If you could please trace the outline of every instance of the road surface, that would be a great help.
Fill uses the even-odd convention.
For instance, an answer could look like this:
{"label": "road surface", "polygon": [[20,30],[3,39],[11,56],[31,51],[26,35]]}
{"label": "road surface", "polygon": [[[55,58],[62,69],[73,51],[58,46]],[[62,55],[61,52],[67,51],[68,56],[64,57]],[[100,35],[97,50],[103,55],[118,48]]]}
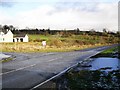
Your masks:
{"label": "road surface", "polygon": [[41,83],[47,79],[48,79],[53,76],[59,73],[69,67],[93,55],[94,55],[99,52],[106,49],[112,47],[110,46],[104,46],[106,47],[102,47],[87,49],[78,51],[66,52],[61,52],[43,53],[4,53],[6,54],[15,56],[14,60],[2,64],[2,73],[0,73],[0,76],[2,76],[2,83],[0,83],[0,84],[2,87],[3,88],[20,88],[24,89],[29,88],[29,89],[40,83]]}

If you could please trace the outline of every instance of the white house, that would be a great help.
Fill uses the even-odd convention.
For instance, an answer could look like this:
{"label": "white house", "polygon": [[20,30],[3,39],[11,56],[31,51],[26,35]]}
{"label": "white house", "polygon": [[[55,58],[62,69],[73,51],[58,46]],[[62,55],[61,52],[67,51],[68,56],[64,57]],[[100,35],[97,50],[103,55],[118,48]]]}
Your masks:
{"label": "white house", "polygon": [[0,42],[13,42],[13,34],[10,30],[5,32],[0,32]]}
{"label": "white house", "polygon": [[26,34],[27,35],[23,34],[20,34],[22,35],[17,35],[13,37],[13,42],[28,42],[28,35]]}
{"label": "white house", "polygon": [[26,33],[26,35],[17,35],[14,37],[13,33],[9,30],[5,32],[1,31],[0,32],[0,42],[28,42],[28,38],[29,39]]}

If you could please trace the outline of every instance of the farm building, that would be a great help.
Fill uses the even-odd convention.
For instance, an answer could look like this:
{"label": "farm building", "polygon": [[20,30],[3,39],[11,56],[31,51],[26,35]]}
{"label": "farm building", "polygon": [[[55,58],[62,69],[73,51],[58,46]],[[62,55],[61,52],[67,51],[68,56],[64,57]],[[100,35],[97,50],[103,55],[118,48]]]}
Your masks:
{"label": "farm building", "polygon": [[17,35],[13,37],[13,42],[28,42],[28,35],[26,34],[20,34],[22,35]]}
{"label": "farm building", "polygon": [[26,36],[25,34],[23,35],[18,35],[14,36],[12,32],[9,30],[5,31],[7,32],[3,31],[5,32],[1,31],[0,32],[0,42],[28,42],[28,38],[29,39],[26,33]]}

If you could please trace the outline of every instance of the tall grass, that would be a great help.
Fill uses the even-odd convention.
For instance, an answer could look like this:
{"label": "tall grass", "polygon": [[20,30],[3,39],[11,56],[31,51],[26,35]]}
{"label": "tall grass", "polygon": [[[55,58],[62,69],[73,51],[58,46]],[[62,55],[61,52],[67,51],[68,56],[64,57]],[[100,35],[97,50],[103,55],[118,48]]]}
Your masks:
{"label": "tall grass", "polygon": [[51,44],[46,46],[46,48],[43,47],[40,42],[36,42],[22,43],[15,43],[17,44],[13,43],[2,43],[2,47],[0,47],[0,49],[4,52],[56,52],[69,51],[78,50],[91,47],[102,46],[103,44],[88,45],[71,45],[73,46],[67,45],[63,45],[63,46],[60,44],[58,44],[60,43],[55,41],[53,42],[55,45],[52,44],[51,46]]}
{"label": "tall grass", "polygon": [[[1,46],[0,49],[1,50],[5,52],[48,52],[55,51],[53,52],[60,51],[65,51],[78,50],[80,49],[92,47],[105,45],[110,44],[116,43],[117,42],[117,38],[114,38],[114,42],[110,43],[108,37],[95,36],[85,35],[73,35],[69,37],[63,37],[56,35],[47,35],[49,36],[41,35],[29,35],[29,42],[25,43],[24,42],[8,43],[0,43]],[[47,41],[47,45],[46,48],[43,47],[41,42],[43,42],[41,41],[45,40]]]}

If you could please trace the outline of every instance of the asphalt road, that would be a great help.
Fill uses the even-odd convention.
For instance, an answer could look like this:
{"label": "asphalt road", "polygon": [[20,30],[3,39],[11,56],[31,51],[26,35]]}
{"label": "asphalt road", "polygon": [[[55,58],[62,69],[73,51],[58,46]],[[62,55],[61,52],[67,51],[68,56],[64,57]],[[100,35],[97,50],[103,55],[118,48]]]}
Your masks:
{"label": "asphalt road", "polygon": [[31,88],[40,83],[59,73],[72,65],[73,65],[93,55],[94,55],[99,52],[106,49],[112,47],[110,46],[104,46],[106,47],[102,47],[87,49],[78,51],[68,52],[62,52],[44,53],[4,53],[10,55],[15,56],[14,60],[2,64],[2,73],[0,73],[0,76],[2,76],[2,83],[0,83],[3,89],[4,90],[4,88],[23,88],[23,89],[27,88]]}

